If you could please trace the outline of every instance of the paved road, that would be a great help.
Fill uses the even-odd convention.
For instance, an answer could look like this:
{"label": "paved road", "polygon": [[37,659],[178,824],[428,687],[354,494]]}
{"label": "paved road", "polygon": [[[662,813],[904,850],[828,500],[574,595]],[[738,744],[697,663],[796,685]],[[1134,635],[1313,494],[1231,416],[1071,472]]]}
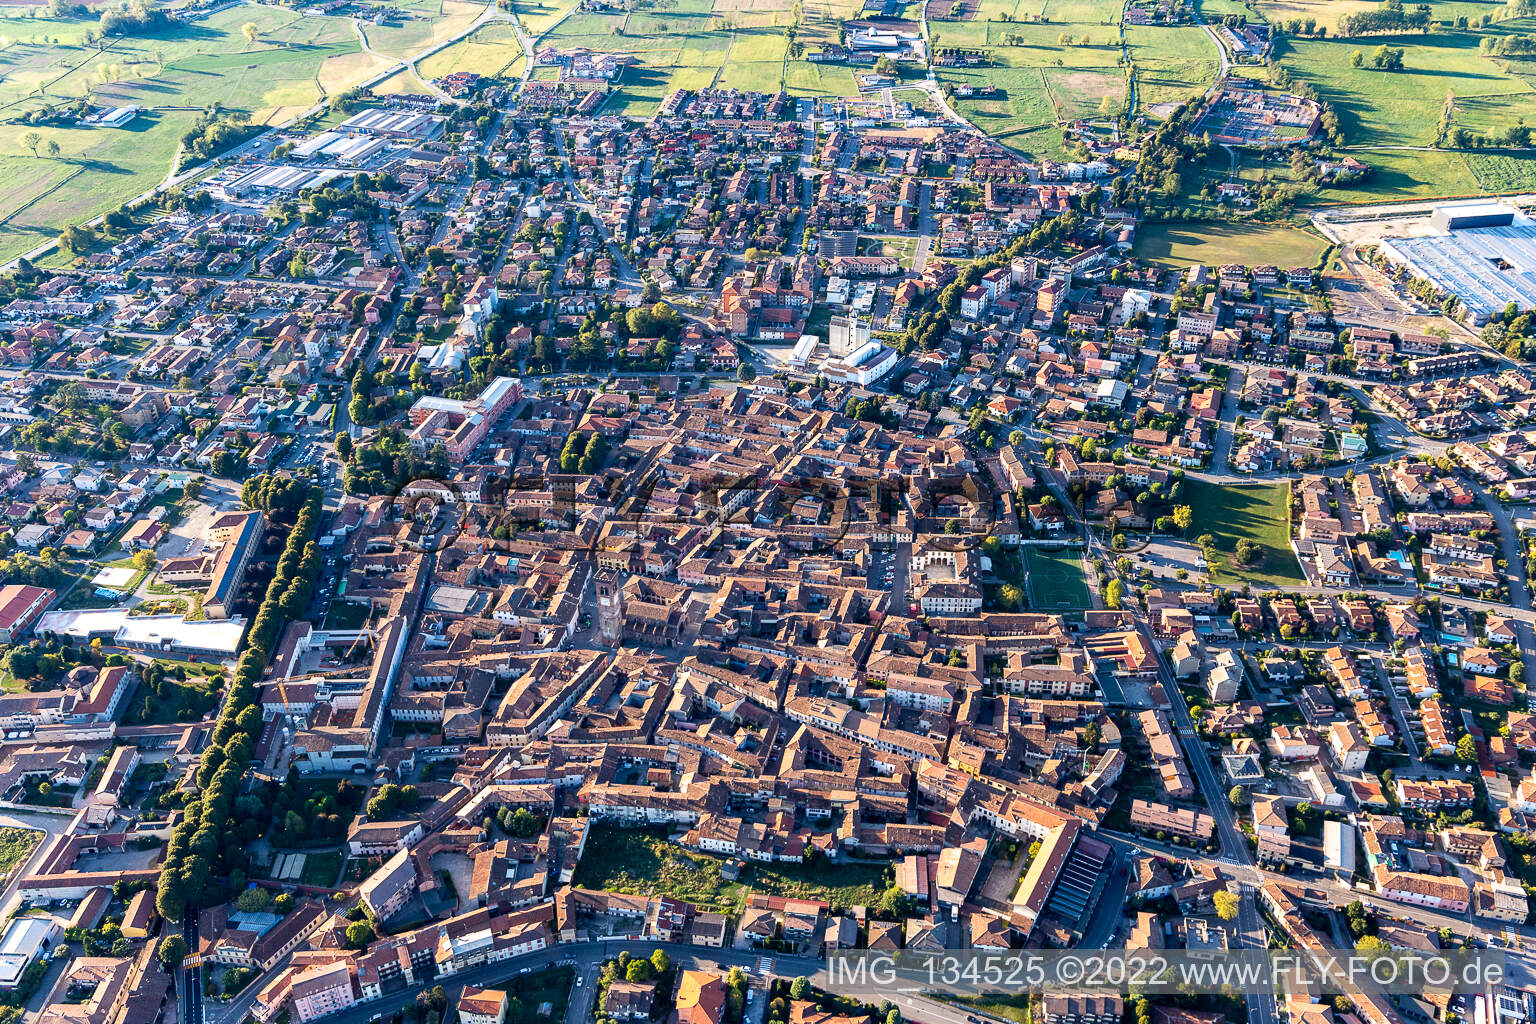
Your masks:
{"label": "paved road", "polygon": [[[774,975],[785,977],[805,976],[820,988],[832,985],[823,960],[766,953],[760,950],[704,949],[694,946],[619,939],[587,943],[563,944],[475,969],[447,978],[391,991],[378,1002],[360,1005],[325,1018],[328,1024],[366,1024],[378,1017],[387,1017],[414,1000],[419,992],[442,983],[451,996],[465,985],[485,986],[503,983],[524,972],[542,970],[556,963],[570,963],[582,982],[572,992],[564,1024],[587,1024],[591,1019],[591,1008],[597,971],[602,962],[624,950],[643,957],[658,947],[666,951],[674,963],[687,968],[717,967],[723,972],[733,966],[741,967],[759,985],[765,980],[756,969],[765,958],[772,962]],[[893,992],[888,997],[901,1008],[906,1019],[931,1024],[967,1024],[968,1011],[910,993]],[[759,992],[754,1003],[764,998]]]}
{"label": "paved road", "polygon": [[1136,613],[1137,626],[1149,648],[1157,652],[1159,679],[1170,701],[1173,721],[1179,731],[1185,758],[1194,772],[1199,790],[1204,796],[1217,826],[1222,848],[1222,861],[1237,865],[1253,865],[1253,860],[1247,842],[1237,827],[1230,805],[1190,714],[1186,700],[1177,685],[1162,645],[1156,641],[1146,621]]}
{"label": "paved road", "polygon": [[[1268,945],[1267,933],[1256,907],[1255,890],[1252,885],[1242,885],[1240,896],[1238,922],[1238,948],[1251,949],[1265,949]],[[1275,994],[1273,988],[1263,988],[1245,993],[1248,1012],[1248,1024],[1275,1024],[1278,1018]]]}

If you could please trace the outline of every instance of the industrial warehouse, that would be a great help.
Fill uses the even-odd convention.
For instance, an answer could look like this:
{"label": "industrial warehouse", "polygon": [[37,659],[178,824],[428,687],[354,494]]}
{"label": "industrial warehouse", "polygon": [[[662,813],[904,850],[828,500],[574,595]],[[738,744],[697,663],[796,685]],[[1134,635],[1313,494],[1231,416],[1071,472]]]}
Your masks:
{"label": "industrial warehouse", "polygon": [[1483,323],[1513,302],[1526,309],[1536,303],[1536,222],[1509,206],[1497,203],[1475,202],[1437,206],[1427,222],[1434,233],[1416,236],[1383,238],[1382,253],[1442,291],[1456,295],[1477,323]]}

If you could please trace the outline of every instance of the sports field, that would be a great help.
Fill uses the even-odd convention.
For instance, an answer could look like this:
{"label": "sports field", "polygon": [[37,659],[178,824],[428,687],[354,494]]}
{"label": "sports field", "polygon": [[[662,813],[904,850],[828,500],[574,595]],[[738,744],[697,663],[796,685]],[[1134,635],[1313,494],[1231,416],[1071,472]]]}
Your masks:
{"label": "sports field", "polygon": [[1209,265],[1253,262],[1254,253],[1262,253],[1265,261],[1282,267],[1315,265],[1326,244],[1322,238],[1308,230],[1281,225],[1210,222],[1163,222],[1144,224],[1138,232],[1134,253],[1136,257],[1171,266],[1186,267],[1197,263]]}
{"label": "sports field", "polygon": [[1027,596],[1030,608],[1042,611],[1089,608],[1091,603],[1081,552],[1074,548],[1049,549],[1032,545],[1022,546],[1027,574]]}
{"label": "sports field", "polygon": [[[1207,533],[1214,535],[1217,554],[1209,569],[1213,581],[1225,584],[1251,584],[1267,587],[1304,585],[1306,580],[1289,545],[1289,513],[1290,485],[1288,481],[1270,484],[1234,485],[1216,484],[1191,478],[1185,480],[1186,494],[1194,519],[1186,535],[1191,541]],[[1254,540],[1263,550],[1262,559],[1250,568],[1233,565],[1232,555],[1240,539]]]}

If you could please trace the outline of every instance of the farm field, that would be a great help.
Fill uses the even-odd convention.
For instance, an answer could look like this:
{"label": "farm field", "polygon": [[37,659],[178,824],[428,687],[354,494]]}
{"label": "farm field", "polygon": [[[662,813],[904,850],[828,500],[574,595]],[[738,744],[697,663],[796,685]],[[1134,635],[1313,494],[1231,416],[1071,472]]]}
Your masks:
{"label": "farm field", "polygon": [[[574,13],[563,19],[538,42],[561,50],[577,47],[633,54],[639,63],[625,70],[603,111],[638,118],[649,117],[668,94],[677,89],[732,88],[810,96],[857,96],[853,70],[846,66],[824,66],[789,56],[786,30],[792,19],[794,0],[638,0],[628,13]],[[841,21],[856,15],[859,6],[842,0],[805,3],[796,38],[808,51],[837,41]]]}
{"label": "farm field", "polygon": [[[1443,26],[1428,35],[1372,36],[1356,39],[1288,39],[1279,59],[1296,80],[1311,84],[1338,113],[1349,151],[1375,168],[1369,180],[1350,187],[1321,189],[1317,200],[1327,203],[1426,198],[1528,190],[1536,186],[1536,165],[1522,154],[1431,149],[1448,99],[1452,104],[1451,126],[1475,133],[1497,133],[1520,121],[1536,124],[1536,61],[1483,57],[1478,46],[1485,35],[1536,32],[1536,19],[1527,18],[1501,22],[1482,30],[1453,30]],[[1367,4],[1287,0],[1259,5],[1269,17],[1316,17],[1321,24],[1336,26],[1338,17]],[[1404,71],[1385,72],[1351,66],[1357,50],[1367,56],[1380,44],[1404,49]],[[1434,18],[1475,17],[1500,10],[1500,3],[1470,1],[1434,6]]]}
{"label": "farm field", "polygon": [[[949,47],[982,51],[992,63],[981,66],[939,68],[940,81],[956,88],[997,89],[996,95],[953,97],[958,110],[985,132],[1032,157],[1061,157],[1062,145],[1056,126],[1070,120],[1124,110],[1128,95],[1127,57],[1136,71],[1138,112],[1157,117],[1194,92],[1201,92],[1214,81],[1220,61],[1213,41],[1198,27],[1121,26],[1121,5],[1107,0],[1081,0],[1043,5],[1036,0],[984,0],[972,16],[930,20],[930,37],[936,50]],[[1030,20],[1045,13],[1046,21]]]}
{"label": "farm field", "polygon": [[[1305,578],[1289,545],[1290,482],[1247,485],[1220,485],[1188,478],[1185,482],[1187,498],[1195,519],[1186,535],[1193,539],[1208,533],[1214,536],[1218,556],[1210,565],[1211,579],[1220,584],[1252,584],[1268,587],[1305,585]],[[1233,565],[1232,555],[1240,539],[1251,539],[1263,549],[1263,559],[1250,569]]]}
{"label": "farm field", "polygon": [[[381,62],[363,53],[349,20],[301,13],[291,9],[246,3],[164,32],[112,40],[104,47],[84,45],[84,34],[95,22],[6,15],[0,18],[0,33],[13,41],[0,54],[0,166],[9,185],[0,201],[0,262],[54,238],[64,226],[93,218],[154,187],[170,170],[181,138],[204,108],[215,103],[248,113],[255,124],[271,123],[304,111],[328,94],[343,91],[378,70]],[[101,106],[139,105],[146,112],[122,129],[26,125],[16,123],[19,116],[49,104],[69,103],[84,96]],[[49,141],[58,144],[58,156],[34,156],[20,141],[32,129],[41,137],[44,155]]]}
{"label": "farm field", "polygon": [[456,72],[471,72],[491,77],[509,74],[515,64],[520,69],[523,52],[513,27],[505,22],[492,22],[481,27],[468,37],[419,62],[418,69],[424,78],[435,79]]}
{"label": "farm field", "polygon": [[574,3],[567,0],[511,0],[504,8],[516,15],[526,32],[536,38],[549,30],[574,8]]}
{"label": "farm field", "polygon": [[1138,112],[1161,118],[1190,96],[1201,94],[1215,82],[1219,69],[1219,58],[1207,33],[1198,26],[1163,27],[1149,26],[1126,26],[1125,33],[1127,47],[1136,71]]}
{"label": "farm field", "polygon": [[1266,261],[1281,266],[1310,266],[1316,263],[1326,244],[1322,238],[1306,230],[1280,225],[1213,222],[1164,222],[1145,224],[1139,229],[1134,253],[1136,257],[1172,266],[1184,267],[1199,263],[1210,265],[1247,261],[1256,253],[1262,252]]}
{"label": "farm field", "polygon": [[400,59],[441,42],[472,24],[485,8],[484,4],[458,0],[423,0],[423,2],[399,5],[408,13],[400,17],[393,17],[380,25],[364,24],[361,29],[373,51],[395,59]]}
{"label": "farm field", "polygon": [[1086,581],[1081,552],[1074,548],[1048,549],[1032,545],[1021,547],[1028,574],[1028,597],[1031,608],[1041,611],[1091,608],[1091,598]]}

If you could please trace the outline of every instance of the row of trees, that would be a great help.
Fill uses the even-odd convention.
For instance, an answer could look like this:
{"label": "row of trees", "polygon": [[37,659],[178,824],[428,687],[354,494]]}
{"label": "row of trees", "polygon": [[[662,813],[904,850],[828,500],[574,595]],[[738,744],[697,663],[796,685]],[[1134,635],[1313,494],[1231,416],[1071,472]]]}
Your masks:
{"label": "row of trees", "polygon": [[1387,0],[1380,7],[1345,15],[1339,19],[1338,34],[1342,36],[1353,36],[1383,33],[1399,33],[1414,31],[1427,33],[1431,27],[1431,9],[1428,4],[1420,3],[1409,9],[1399,0]]}
{"label": "row of trees", "polygon": [[321,565],[319,550],[313,539],[318,527],[323,492],[316,486],[293,522],[288,540],[249,632],[210,742],[194,776],[197,792],[183,807],[184,818],[173,830],[159,877],[156,901],[157,912],[168,921],[178,921],[189,906],[204,907],[225,898],[229,877],[236,868],[244,875],[246,855],[242,846],[227,842],[235,827],[235,800],[263,723],[255,691],[285,622],[306,607]]}

